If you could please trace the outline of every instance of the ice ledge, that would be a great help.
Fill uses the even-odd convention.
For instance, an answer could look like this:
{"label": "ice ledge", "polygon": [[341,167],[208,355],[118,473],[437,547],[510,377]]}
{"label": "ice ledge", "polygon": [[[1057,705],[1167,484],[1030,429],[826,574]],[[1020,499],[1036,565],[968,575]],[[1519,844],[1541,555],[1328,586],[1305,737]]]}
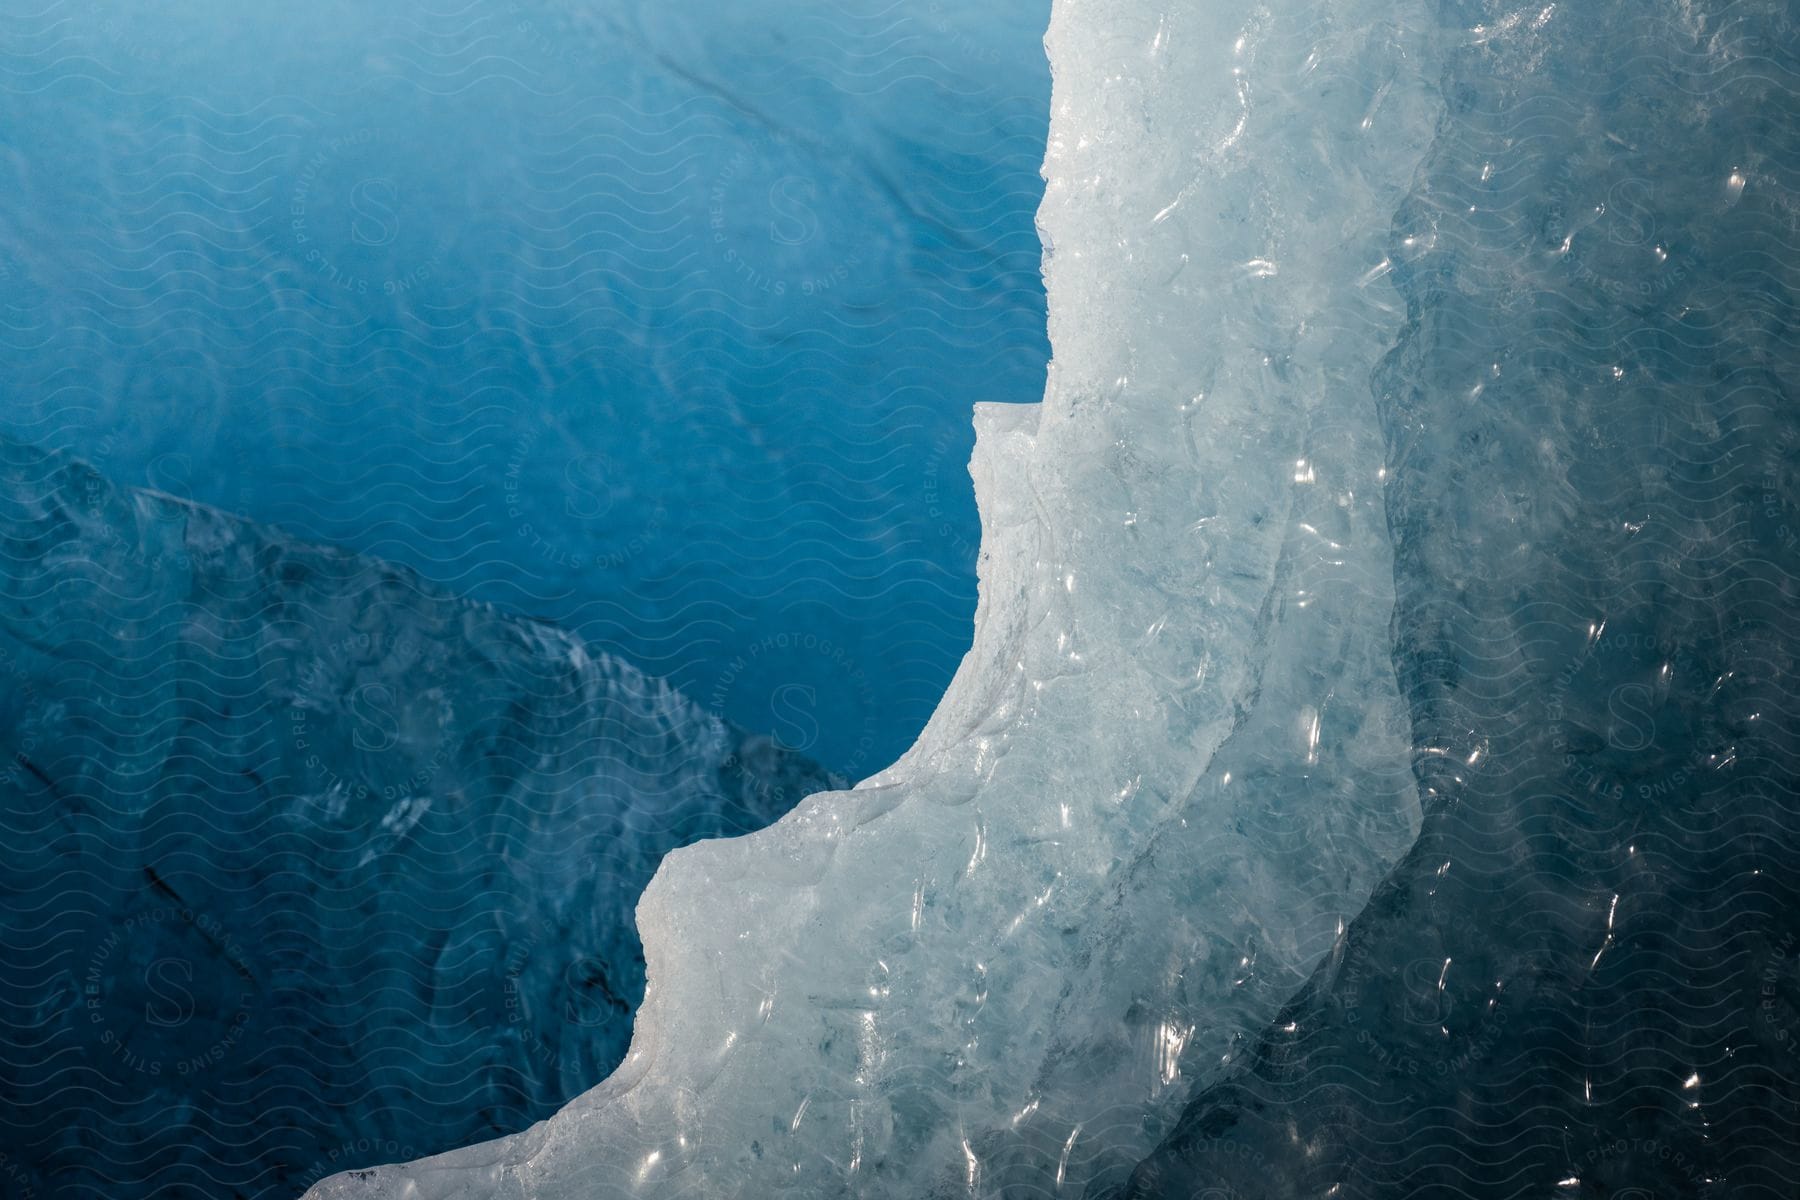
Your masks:
{"label": "ice ledge", "polygon": [[[896,811],[927,777],[967,766],[982,755],[983,728],[1001,732],[1026,685],[1017,664],[1031,619],[1029,580],[1041,571],[1041,513],[1033,501],[1029,471],[1042,404],[979,404],[974,411],[976,442],[970,465],[983,533],[975,640],[927,727],[904,758],[847,792],[815,793],[767,828],[735,838],[696,843],[666,855],[637,906],[637,921],[643,935],[647,982],[628,1057],[605,1082],[574,1100],[556,1116],[516,1135],[413,1164],[351,1171],[323,1181],[307,1193],[307,1200],[523,1200],[556,1194],[569,1136],[609,1114],[680,1121],[684,1098],[696,1098],[717,1081],[737,1039],[733,1031],[714,1031],[715,1055],[680,1057],[697,1034],[692,999],[721,997],[733,990],[710,954],[695,954],[692,948],[749,936],[721,930],[720,919],[744,923],[732,904],[715,904],[721,894],[748,901],[750,887],[777,885],[803,892],[821,882],[837,847],[859,830]],[[620,1188],[660,1178],[661,1150],[648,1149],[632,1173],[604,1172]],[[647,1113],[641,1087],[676,1096]],[[808,1107],[804,1099],[790,1124],[797,1131]],[[917,927],[921,892],[910,919]],[[766,1020],[766,1002],[754,1010]],[[733,1194],[759,1194],[748,1186]]]}
{"label": "ice ledge", "polygon": [[976,642],[915,749],[856,791],[815,796],[767,831],[672,854],[638,906],[652,981],[629,1058],[616,1076],[525,1135],[327,1183],[318,1198],[590,1200],[594,1197],[1079,1194],[1123,1181],[1196,1085],[1217,1077],[1323,956],[1418,829],[1408,725],[1388,654],[1394,565],[1381,504],[1384,449],[1367,380],[1402,322],[1392,289],[1371,271],[1438,112],[1405,31],[1417,5],[1342,0],[1257,6],[1254,13],[1196,0],[1168,8],[1058,3],[1046,41],[1057,69],[1042,225],[1058,247],[1046,260],[1056,361],[1041,408],[981,411],[975,461],[984,535]]}
{"label": "ice ledge", "polygon": [[[308,1193],[315,1200],[556,1200],[619,1195],[772,1196],[798,1175],[805,1195],[917,1196],[945,1186],[980,1195],[1009,1183],[1038,1187],[1122,1178],[1192,1080],[1212,1077],[1235,1044],[1293,990],[1417,829],[1417,808],[1381,638],[1392,596],[1345,598],[1368,619],[1339,640],[1359,669],[1374,663],[1359,751],[1311,760],[1310,781],[1245,795],[1229,790],[1231,768],[1268,773],[1290,754],[1288,688],[1318,684],[1291,663],[1334,645],[1312,645],[1251,669],[1223,672],[1236,686],[1163,704],[1142,661],[1066,671],[1076,625],[1041,493],[1065,486],[1055,464],[1040,458],[1041,405],[981,407],[972,464],[984,533],[976,640],[932,721],[907,757],[850,792],[816,793],[762,832],[687,846],[666,857],[638,906],[649,980],[629,1056],[612,1078],[522,1134],[415,1163],[336,1176]],[[1306,571],[1289,533],[1308,513],[1299,508],[1255,538],[1264,569],[1220,582],[1237,596],[1212,612],[1227,642],[1264,646],[1276,614],[1269,589]],[[1136,704],[1160,736],[1174,721],[1179,788],[1163,785],[1172,764],[1148,761],[1143,734],[1098,743],[1089,702],[1117,709]],[[1258,819],[1298,798],[1296,817],[1326,835],[1259,844]]]}

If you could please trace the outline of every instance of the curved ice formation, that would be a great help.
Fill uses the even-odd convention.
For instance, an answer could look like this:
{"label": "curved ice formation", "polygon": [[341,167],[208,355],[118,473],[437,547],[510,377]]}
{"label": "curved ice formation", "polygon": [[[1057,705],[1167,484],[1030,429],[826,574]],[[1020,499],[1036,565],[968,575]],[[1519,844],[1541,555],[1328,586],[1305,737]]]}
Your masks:
{"label": "curved ice formation", "polygon": [[410,1165],[334,1177],[313,1191],[317,1200],[581,1199],[618,1195],[762,1196],[1072,1194],[1123,1180],[1197,1082],[1210,1080],[1324,956],[1418,827],[1408,727],[1388,652],[1393,566],[1380,499],[1383,453],[1367,379],[1400,327],[1399,301],[1384,276],[1387,229],[1437,117],[1407,5],[1348,0],[1239,6],[1190,0],[1167,6],[1059,2],[1047,40],[1056,77],[1042,225],[1055,361],[1042,406],[979,409],[975,475],[984,531],[976,641],[931,723],[904,759],[851,792],[814,795],[768,830],[672,852],[638,905],[650,980],[628,1058],[611,1079],[528,1132]]}

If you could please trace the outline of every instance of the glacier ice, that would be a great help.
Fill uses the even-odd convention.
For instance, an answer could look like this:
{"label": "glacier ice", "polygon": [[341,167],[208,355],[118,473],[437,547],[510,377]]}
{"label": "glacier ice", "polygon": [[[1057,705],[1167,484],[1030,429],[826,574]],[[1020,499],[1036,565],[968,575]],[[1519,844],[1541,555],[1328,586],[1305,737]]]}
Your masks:
{"label": "glacier ice", "polygon": [[0,1190],[9,1195],[297,1194],[330,1171],[524,1127],[599,1078],[621,1059],[642,976],[629,911],[665,850],[686,841],[762,827],[803,795],[842,782],[559,629],[449,596],[402,567],[316,545],[157,493],[115,488],[83,463],[0,438],[0,822],[8,852],[0,866],[0,1015],[8,1029],[0,1067]]}
{"label": "glacier ice", "polygon": [[1427,813],[1420,842],[1349,930],[1345,947],[1260,1037],[1241,1074],[1202,1093],[1133,1182],[1143,1200],[1461,1197],[1766,1197],[1795,1195],[1800,1093],[1800,757],[1800,539],[1800,339],[1800,45],[1786,0],[1608,0],[1516,10],[1458,0],[1427,10],[1442,53],[1447,116],[1395,223],[1391,254],[1410,320],[1374,383],[1395,474],[1387,501],[1398,561],[1396,658],[1411,709]]}
{"label": "glacier ice", "polygon": [[637,908],[649,979],[626,1061],[608,1081],[525,1133],[422,1161],[332,1177],[314,1200],[441,1200],[490,1197],[1079,1194],[1119,1183],[1168,1127],[1189,1090],[1218,1076],[1324,956],[1419,827],[1409,724],[1388,651],[1394,567],[1382,503],[1383,447],[1368,376],[1402,329],[1403,305],[1384,273],[1388,229],[1440,116],[1416,4],[1317,2],[1234,7],[1188,0],[1168,6],[1058,3],[1046,41],[1056,76],[1041,225],[1055,363],[1040,407],[979,407],[973,473],[984,527],[975,644],[914,748],[854,791],[813,795],[766,831],[688,846],[666,858]]}
{"label": "glacier ice", "polygon": [[[145,8],[50,0],[7,10],[0,72],[22,84],[8,92],[0,189],[0,432],[78,455],[114,481],[148,485],[413,568],[462,594],[557,622],[747,728],[771,733],[853,778],[881,768],[912,743],[969,644],[977,524],[964,474],[974,401],[1038,399],[1048,352],[1034,229],[1050,79],[1038,47],[1050,0],[682,0],[330,0],[304,7],[197,0],[181,22]],[[832,653],[793,645],[806,633],[830,637]]]}

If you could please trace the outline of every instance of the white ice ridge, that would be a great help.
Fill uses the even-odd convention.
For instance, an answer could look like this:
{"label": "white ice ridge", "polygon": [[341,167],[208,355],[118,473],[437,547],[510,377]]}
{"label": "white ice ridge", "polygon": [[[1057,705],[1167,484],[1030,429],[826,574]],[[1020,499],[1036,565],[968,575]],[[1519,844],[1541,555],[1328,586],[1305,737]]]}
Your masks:
{"label": "white ice ridge", "polygon": [[1320,961],[1418,827],[1407,721],[1390,664],[1392,566],[1381,503],[1384,458],[1368,377],[1405,317],[1385,275],[1387,231],[1437,116],[1408,32],[1425,26],[1413,3],[1058,0],[1046,43],[1056,72],[1042,225],[1055,359],[1041,406],[981,406],[973,467],[985,530],[975,643],[928,728],[902,761],[850,792],[816,794],[764,832],[694,845],[668,855],[637,909],[650,978],[628,1058],[612,1077],[530,1131],[412,1164],[334,1177],[315,1188],[318,1200],[586,1200],[616,1196],[764,1197],[1074,1195],[1117,1180],[1152,1145],[1195,1086],[1215,1077]]}

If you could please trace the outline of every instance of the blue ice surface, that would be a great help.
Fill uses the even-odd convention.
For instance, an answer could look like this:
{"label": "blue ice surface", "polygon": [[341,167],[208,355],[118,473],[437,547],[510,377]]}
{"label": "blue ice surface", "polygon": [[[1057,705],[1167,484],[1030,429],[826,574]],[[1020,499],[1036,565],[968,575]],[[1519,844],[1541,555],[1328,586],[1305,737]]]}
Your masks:
{"label": "blue ice surface", "polygon": [[214,509],[111,484],[83,463],[0,437],[0,877],[0,1194],[10,1197],[295,1196],[326,1174],[522,1129],[605,1076],[622,1058],[646,979],[632,909],[663,855],[679,845],[761,829],[807,794],[845,785],[803,756],[723,721],[678,692],[557,627],[462,599],[384,560],[296,541]]}
{"label": "blue ice surface", "polygon": [[1604,0],[1507,12],[1473,0],[1434,5],[1446,116],[1394,228],[1390,256],[1409,324],[1370,386],[1388,438],[1387,506],[1396,552],[1395,662],[1413,714],[1415,769],[1427,812],[1419,842],[1231,1078],[1204,1091],[1133,1180],[1137,1200],[1444,1197],[1484,1200],[1792,1197],[1800,1186],[1800,755],[1800,339],[1800,56],[1792,5],[1774,0]]}
{"label": "blue ice surface", "polygon": [[250,7],[200,0],[170,12],[53,3],[0,14],[0,72],[7,86],[0,234],[0,430],[81,457],[118,482],[152,486],[409,566],[467,595],[561,623],[748,728],[765,730],[855,779],[888,765],[920,729],[969,644],[976,516],[966,470],[973,402],[1039,399],[1048,351],[1034,224],[1047,115],[1046,0],[955,7],[919,0],[803,6],[494,0]]}
{"label": "blue ice surface", "polygon": [[[280,527],[219,537],[291,565],[340,562],[315,542],[360,553],[357,587],[393,591],[359,616],[344,594],[323,609],[304,578],[263,580],[294,604],[297,643],[247,652],[252,607],[130,625],[197,556],[165,544],[190,510],[142,497],[152,551],[112,562],[135,534],[114,505],[82,527],[13,506],[13,603],[0,618],[8,768],[0,783],[9,964],[0,996],[0,1059],[19,1107],[0,1119],[0,1194],[290,1197],[324,1173],[445,1149],[522,1127],[603,1078],[616,1063],[642,981],[629,910],[662,849],[768,821],[826,776],[756,734],[853,778],[886,766],[924,723],[969,642],[977,532],[967,465],[974,402],[1039,399],[1048,351],[1034,221],[1047,110],[1043,0],[953,11],[929,2],[789,7],[528,2],[97,9],[59,1],[1,13],[0,424],[17,489],[43,477],[33,445],[85,459],[72,512],[136,483]],[[39,607],[50,552],[98,589],[60,615]],[[433,666],[380,646],[420,620],[405,599],[428,611]],[[582,751],[583,721],[630,727]]]}

